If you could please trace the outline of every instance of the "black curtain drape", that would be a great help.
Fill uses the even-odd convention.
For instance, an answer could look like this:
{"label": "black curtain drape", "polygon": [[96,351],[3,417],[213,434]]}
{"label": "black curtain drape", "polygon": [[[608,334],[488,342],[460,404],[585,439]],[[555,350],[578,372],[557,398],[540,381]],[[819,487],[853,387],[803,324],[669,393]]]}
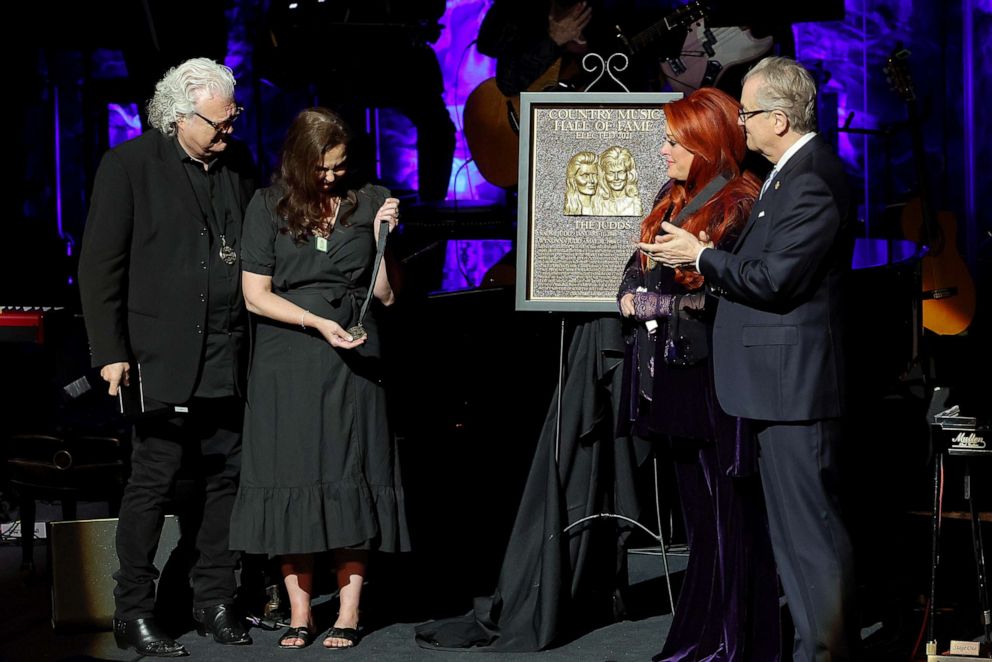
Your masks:
{"label": "black curtain drape", "polygon": [[501,651],[537,651],[572,633],[622,618],[625,612],[621,592],[626,586],[624,544],[633,526],[615,518],[595,519],[564,532],[568,525],[590,515],[609,511],[637,520],[640,510],[634,482],[635,470],[649,454],[647,443],[615,435],[621,389],[624,342],[617,317],[601,317],[577,323],[569,347],[562,403],[561,442],[557,464],[555,458],[557,392],[551,402],[523,494],[494,595],[475,599],[473,610],[464,616],[430,622],[415,628],[418,645],[430,649],[467,649]]}

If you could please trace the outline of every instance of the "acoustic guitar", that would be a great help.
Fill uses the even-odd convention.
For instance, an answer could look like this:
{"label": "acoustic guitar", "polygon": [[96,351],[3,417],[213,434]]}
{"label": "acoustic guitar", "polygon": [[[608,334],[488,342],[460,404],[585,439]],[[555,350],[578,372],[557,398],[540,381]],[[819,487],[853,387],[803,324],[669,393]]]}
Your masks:
{"label": "acoustic guitar", "polygon": [[916,94],[907,66],[909,51],[899,47],[887,60],[884,70],[894,91],[899,94],[907,106],[915,166],[917,172],[919,195],[905,205],[902,216],[902,229],[908,239],[927,246],[928,250],[921,261],[923,308],[923,327],[940,335],[956,335],[966,330],[974,318],[976,307],[976,292],[970,273],[957,248],[956,220],[952,212],[944,211],[934,214],[927,191],[927,170],[922,128],[916,101]]}
{"label": "acoustic guitar", "polygon": [[[463,123],[466,142],[481,175],[492,184],[506,188],[516,186],[518,174],[519,142],[519,95],[507,96],[498,89],[495,78],[489,78],[478,85],[466,99],[463,114]],[[643,53],[675,31],[682,30],[705,18],[705,7],[697,0],[681,7],[629,39],[617,28],[618,49],[632,56]],[[526,89],[531,92],[556,88],[562,77],[562,59],[560,58]]]}
{"label": "acoustic guitar", "polygon": [[[508,188],[516,185],[518,177],[520,95],[506,96],[500,91],[494,78],[488,78],[475,88],[466,100],[463,112],[463,120],[465,139],[480,174],[489,182],[499,187]],[[526,91],[542,91],[554,86],[559,79],[562,62],[560,58],[533,83],[528,87]]]}

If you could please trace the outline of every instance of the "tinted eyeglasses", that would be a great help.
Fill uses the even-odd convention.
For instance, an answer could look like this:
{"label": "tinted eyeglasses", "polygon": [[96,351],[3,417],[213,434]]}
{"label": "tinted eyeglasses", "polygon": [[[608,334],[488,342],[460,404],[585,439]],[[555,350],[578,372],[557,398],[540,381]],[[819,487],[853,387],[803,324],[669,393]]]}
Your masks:
{"label": "tinted eyeglasses", "polygon": [[245,109],[241,106],[237,106],[233,114],[223,121],[217,122],[211,120],[196,111],[193,113],[213,128],[216,132],[221,133],[228,131],[234,124],[237,119]]}

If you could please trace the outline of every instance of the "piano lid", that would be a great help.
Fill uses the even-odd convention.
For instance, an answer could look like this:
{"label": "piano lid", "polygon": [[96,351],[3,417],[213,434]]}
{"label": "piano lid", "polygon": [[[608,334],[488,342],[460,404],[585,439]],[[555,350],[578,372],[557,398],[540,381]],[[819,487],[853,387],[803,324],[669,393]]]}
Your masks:
{"label": "piano lid", "polygon": [[903,239],[865,238],[856,238],[853,252],[852,269],[865,269],[902,263],[920,255],[920,247],[914,242]]}

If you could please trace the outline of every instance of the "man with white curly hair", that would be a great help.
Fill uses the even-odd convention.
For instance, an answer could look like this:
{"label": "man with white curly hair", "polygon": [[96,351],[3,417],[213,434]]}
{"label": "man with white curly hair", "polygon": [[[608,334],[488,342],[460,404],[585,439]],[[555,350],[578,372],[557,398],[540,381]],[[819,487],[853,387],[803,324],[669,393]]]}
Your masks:
{"label": "man with white curly hair", "polygon": [[80,258],[79,283],[93,366],[99,367],[113,397],[122,389],[139,393],[143,414],[136,420],[130,475],[121,506],[116,543],[120,566],[116,578],[114,631],[119,645],[149,656],[182,656],[188,653],[154,618],[155,580],[159,574],[153,563],[168,500],[181,464],[194,471],[201,501],[183,524],[184,535],[195,536],[196,555],[191,573],[194,598],[194,618],[201,634],[209,633],[221,644],[247,644],[252,642],[233,608],[237,554],[228,549],[228,528],[240,465],[247,317],[240,288],[240,238],[244,211],[255,188],[255,166],[246,147],[232,138],[233,125],[241,112],[234,99],[235,80],[230,69],[209,59],[195,57],[169,70],[157,84],[147,112],[152,129],[106,152],[96,173]]}

